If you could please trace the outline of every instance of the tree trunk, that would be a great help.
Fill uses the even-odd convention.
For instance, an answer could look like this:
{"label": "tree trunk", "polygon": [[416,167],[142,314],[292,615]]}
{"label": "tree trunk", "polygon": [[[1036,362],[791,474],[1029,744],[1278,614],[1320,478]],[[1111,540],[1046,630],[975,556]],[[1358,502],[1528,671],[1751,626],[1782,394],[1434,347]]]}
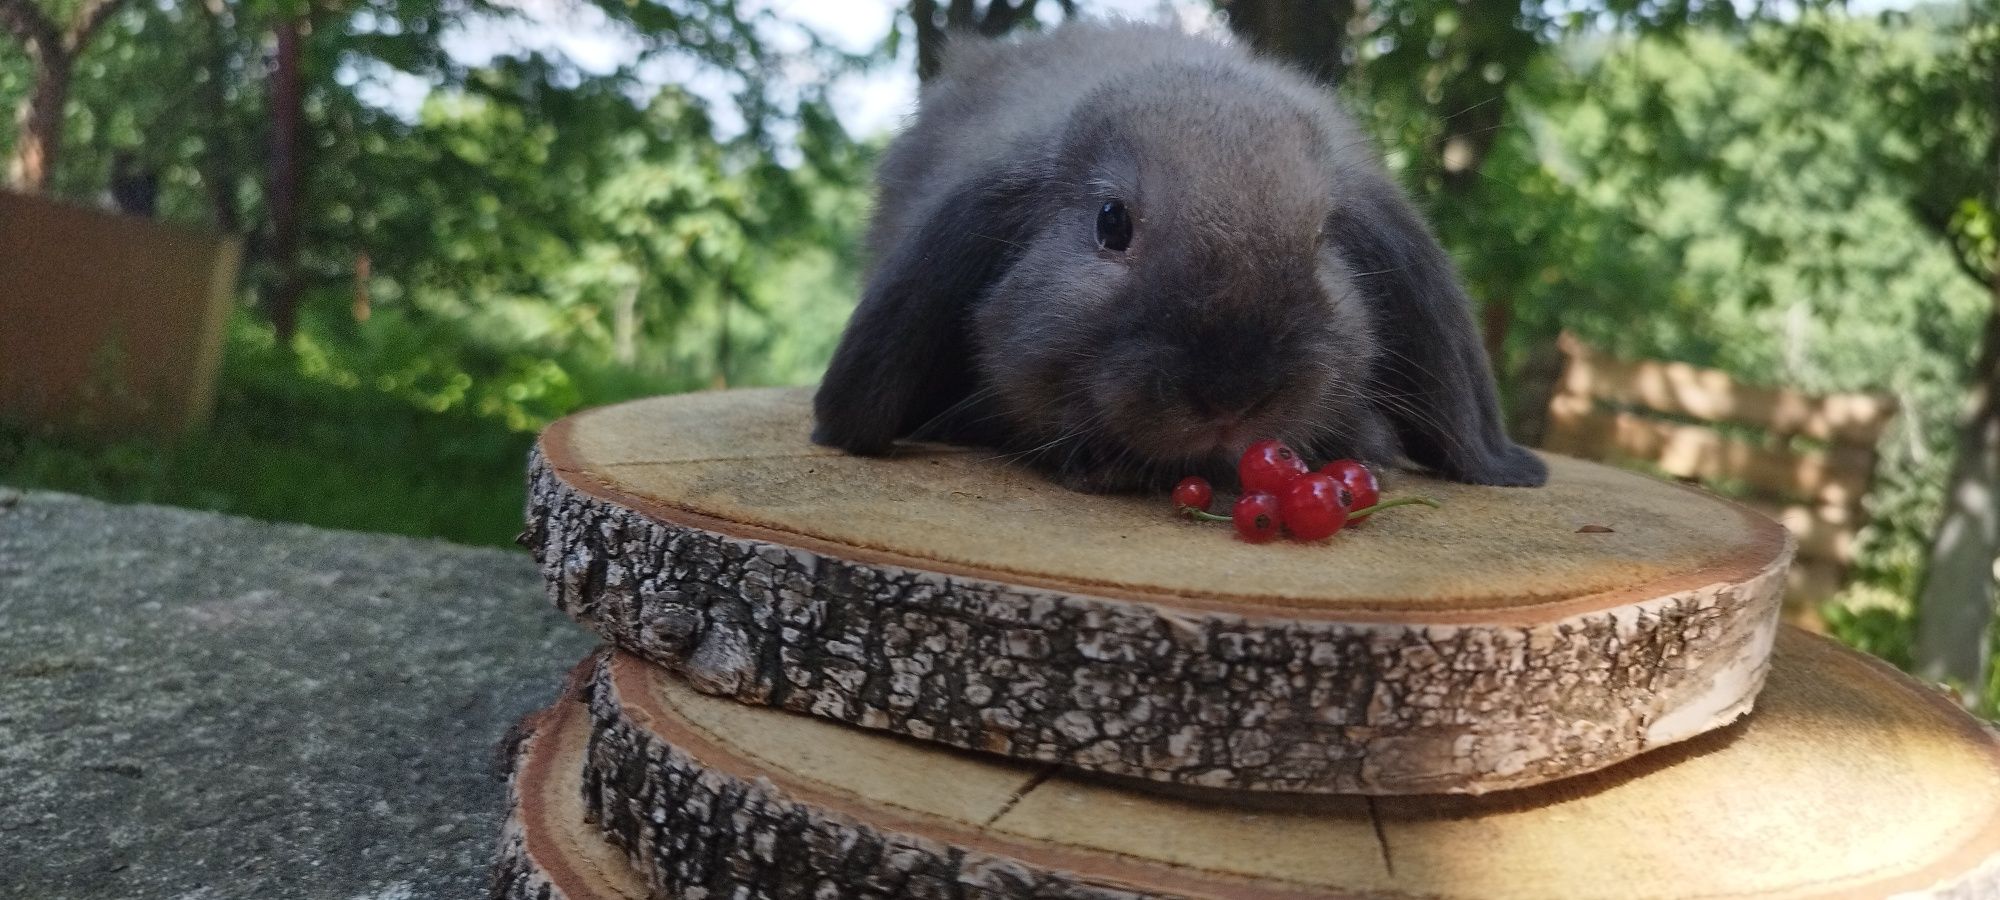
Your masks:
{"label": "tree trunk", "polygon": [[370,288],[370,280],[372,276],[372,260],[367,250],[356,253],[354,264],[354,293],[351,312],[355,322],[366,322],[372,315]]}
{"label": "tree trunk", "polygon": [[[949,34],[959,32],[974,32],[988,38],[998,37],[1031,20],[1039,0],[989,0],[982,13],[973,0],[949,0],[942,24],[937,19],[938,8],[936,0],[913,0],[910,8],[916,35],[918,73],[921,80],[929,81],[941,68],[943,51]],[[1074,16],[1076,12],[1074,0],[1058,0],[1066,15]]]}
{"label": "tree trunk", "polygon": [[1541,446],[1548,431],[1548,414],[1550,403],[1563,376],[1567,360],[1556,340],[1540,340],[1530,348],[1522,364],[1504,384],[1508,432],[1517,441],[1530,446]]}
{"label": "tree trunk", "polygon": [[1355,13],[1356,0],[1219,0],[1218,7],[1227,15],[1231,29],[1262,53],[1287,61],[1322,83],[1337,84],[1346,73],[1345,42],[1348,27]]}
{"label": "tree trunk", "polygon": [[716,351],[716,370],[710,385],[712,389],[720,389],[728,387],[730,378],[731,356],[730,330],[729,325],[732,296],[725,293],[720,304]]}
{"label": "tree trunk", "polygon": [[[1450,111],[1429,155],[1438,170],[1442,189],[1448,198],[1462,198],[1476,187],[1485,160],[1496,141],[1505,120],[1505,82],[1490,85],[1480,79],[1471,90],[1460,93],[1447,90],[1443,108]],[[1467,75],[1468,80],[1478,76]]]}
{"label": "tree trunk", "polygon": [[226,88],[229,77],[229,42],[225,17],[227,10],[222,0],[204,0],[191,5],[205,21],[206,52],[204,77],[200,92],[203,114],[209,119],[203,137],[204,148],[200,163],[203,180],[208,191],[215,227],[225,234],[238,234],[241,228],[241,217],[237,209],[236,184],[232,162],[233,135],[229,127]]}
{"label": "tree trunk", "polygon": [[612,335],[614,360],[620,364],[628,366],[636,362],[638,322],[637,305],[639,286],[636,280],[619,290],[613,308]]}
{"label": "tree trunk", "polygon": [[[1477,201],[1472,197],[1478,187],[1483,166],[1504,124],[1506,81],[1491,85],[1476,73],[1484,66],[1476,64],[1445,90],[1442,108],[1448,112],[1427,156],[1435,171],[1441,196],[1433,207],[1462,209]],[[1483,339],[1496,380],[1504,383],[1508,380],[1504,350],[1513,321],[1512,299],[1484,291],[1482,315]],[[1474,53],[1475,64],[1482,54]]]}
{"label": "tree trunk", "polygon": [[[1957,457],[1945,491],[1946,510],[1935,533],[1917,605],[1918,632],[1913,656],[1917,673],[1929,679],[1955,681],[1967,706],[1975,705],[1984,692],[1994,611],[1995,561],[2000,555],[2000,259],[1993,259],[1985,275],[1993,295],[1959,433]],[[1990,72],[1992,110],[2000,114],[2000,67]],[[1995,164],[1994,187],[2000,191],[2000,164]]]}
{"label": "tree trunk", "polygon": [[71,77],[77,57],[125,0],[85,0],[66,30],[61,30],[30,0],[0,0],[0,26],[14,37],[34,66],[34,83],[17,112],[19,144],[9,164],[10,178],[17,188],[28,193],[44,193],[53,176],[62,141],[65,123],[64,114]]}
{"label": "tree trunk", "polygon": [[70,81],[72,61],[59,50],[34,54],[34,86],[22,100],[17,118],[19,141],[10,164],[10,178],[17,189],[27,193],[44,193],[53,174],[53,166],[60,153],[65,123],[64,115]]}
{"label": "tree trunk", "polygon": [[917,68],[920,80],[927,81],[934,77],[940,67],[943,41],[943,30],[936,21],[937,3],[933,0],[913,0],[911,11],[917,48]]}
{"label": "tree trunk", "polygon": [[1965,419],[1960,430],[1957,458],[1946,489],[1946,511],[1935,533],[1918,608],[1918,631],[1915,648],[1916,672],[1924,678],[1956,682],[1966,703],[1973,704],[1982,693],[1989,652],[1989,633],[1994,611],[1994,561],[2000,554],[2000,273],[1993,276],[1994,306],[1987,320]]}
{"label": "tree trunk", "polygon": [[[1508,90],[1539,51],[1539,37],[1523,29],[1508,4],[1461,4],[1462,21],[1446,40],[1450,44],[1433,67],[1431,78],[1437,78],[1439,122],[1418,168],[1416,183],[1434,195],[1425,198],[1430,209],[1448,214],[1475,204],[1484,166],[1506,123]],[[1510,299],[1490,296],[1491,290],[1481,290],[1488,305],[1482,312],[1485,343],[1496,378],[1505,384],[1507,368],[1501,349],[1506,344],[1514,313]]]}
{"label": "tree trunk", "polygon": [[1511,295],[1500,293],[1493,293],[1484,298],[1481,310],[1484,346],[1496,376],[1504,370],[1505,349],[1513,314],[1513,306]]}
{"label": "tree trunk", "polygon": [[298,264],[303,116],[303,90],[300,69],[301,46],[305,22],[301,19],[287,19],[276,28],[276,53],[270,95],[272,126],[269,179],[270,213],[274,227],[270,256],[279,273],[272,293],[267,299],[267,309],[281,342],[289,340],[296,328],[299,299],[304,286]]}

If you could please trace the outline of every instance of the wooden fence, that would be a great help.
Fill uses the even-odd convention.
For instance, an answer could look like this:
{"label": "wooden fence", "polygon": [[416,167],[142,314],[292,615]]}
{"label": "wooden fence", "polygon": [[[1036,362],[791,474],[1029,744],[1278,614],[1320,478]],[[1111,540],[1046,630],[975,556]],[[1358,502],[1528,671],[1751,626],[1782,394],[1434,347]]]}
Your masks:
{"label": "wooden fence", "polygon": [[1790,574],[1786,603],[1788,618],[1806,625],[1816,624],[1815,607],[1841,587],[1853,558],[1857,533],[1866,521],[1861,501],[1872,483],[1877,443],[1898,408],[1893,396],[1877,393],[1809,394],[1792,389],[1745,385],[1720,371],[1671,362],[1617,360],[1564,333],[1559,342],[1567,363],[1550,404],[1545,449],[1585,458],[1641,465],[1672,477],[1698,483],[1734,497],[1780,521],[1799,538],[1799,550]]}
{"label": "wooden fence", "polygon": [[211,409],[240,259],[240,246],[234,238],[0,190],[0,417],[34,424],[178,434],[204,423]]}

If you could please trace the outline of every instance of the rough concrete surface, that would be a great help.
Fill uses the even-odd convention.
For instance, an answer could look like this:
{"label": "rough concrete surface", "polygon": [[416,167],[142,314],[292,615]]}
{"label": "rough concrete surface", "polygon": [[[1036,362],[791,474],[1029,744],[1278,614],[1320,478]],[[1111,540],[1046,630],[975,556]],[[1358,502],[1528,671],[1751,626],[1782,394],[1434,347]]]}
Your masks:
{"label": "rough concrete surface", "polygon": [[494,748],[515,719],[555,698],[567,670],[592,646],[590,638],[547,606],[527,554],[268,523],[164,507],[111,505],[64,495],[0,489],[0,898],[459,898],[480,896],[504,817],[502,784],[493,774]]}

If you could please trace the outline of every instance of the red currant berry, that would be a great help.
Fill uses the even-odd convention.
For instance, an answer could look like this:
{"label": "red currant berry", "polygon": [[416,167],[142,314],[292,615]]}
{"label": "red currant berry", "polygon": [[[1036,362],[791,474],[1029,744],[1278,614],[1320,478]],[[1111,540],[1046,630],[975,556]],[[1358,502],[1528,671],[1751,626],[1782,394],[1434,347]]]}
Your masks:
{"label": "red currant berry", "polygon": [[1176,510],[1191,508],[1207,512],[1210,508],[1213,497],[1212,487],[1206,479],[1198,476],[1191,476],[1181,480],[1173,490],[1172,499]]}
{"label": "red currant berry", "polygon": [[1277,440],[1267,439],[1251,444],[1240,459],[1238,473],[1243,491],[1277,494],[1293,479],[1308,472],[1310,467],[1290,448]]}
{"label": "red currant berry", "polygon": [[1333,535],[1346,524],[1348,511],[1342,501],[1345,488],[1333,477],[1323,473],[1311,473],[1293,480],[1279,497],[1280,512],[1284,527],[1296,538],[1303,541],[1317,541]]}
{"label": "red currant berry", "polygon": [[1379,483],[1371,470],[1360,462],[1350,459],[1334,460],[1319,471],[1331,476],[1343,484],[1351,494],[1350,510],[1366,509],[1375,505],[1380,499]]}
{"label": "red currant berry", "polygon": [[[1321,467],[1320,471],[1335,477],[1347,488],[1351,499],[1348,503],[1348,512],[1369,508],[1382,501],[1382,487],[1374,478],[1374,471],[1353,460],[1335,460]],[[1364,522],[1368,522],[1368,515],[1348,523],[1348,528],[1355,528]]]}
{"label": "red currant berry", "polygon": [[1280,510],[1278,498],[1269,493],[1254,492],[1241,495],[1233,507],[1232,518],[1235,529],[1243,540],[1253,543],[1267,542],[1278,536],[1280,529]]}

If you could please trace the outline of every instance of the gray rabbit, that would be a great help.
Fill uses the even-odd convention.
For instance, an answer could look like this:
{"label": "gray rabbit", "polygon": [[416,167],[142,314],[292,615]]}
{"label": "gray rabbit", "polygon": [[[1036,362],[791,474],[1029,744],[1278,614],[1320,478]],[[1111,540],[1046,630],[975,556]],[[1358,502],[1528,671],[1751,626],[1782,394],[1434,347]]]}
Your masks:
{"label": "gray rabbit", "polygon": [[960,39],[880,166],[867,287],[815,398],[815,441],[861,454],[882,454],[909,437],[1000,447],[1079,490],[1156,489],[1190,473],[1233,485],[1235,459],[1250,441],[1277,436],[1314,461],[1351,456],[1380,465],[1403,457],[1454,480],[1491,485],[1540,485],[1546,466],[1505,435],[1486,358],[1451,261],[1327,91],[1234,45],[1144,24],[1076,24],[1010,43]]}

